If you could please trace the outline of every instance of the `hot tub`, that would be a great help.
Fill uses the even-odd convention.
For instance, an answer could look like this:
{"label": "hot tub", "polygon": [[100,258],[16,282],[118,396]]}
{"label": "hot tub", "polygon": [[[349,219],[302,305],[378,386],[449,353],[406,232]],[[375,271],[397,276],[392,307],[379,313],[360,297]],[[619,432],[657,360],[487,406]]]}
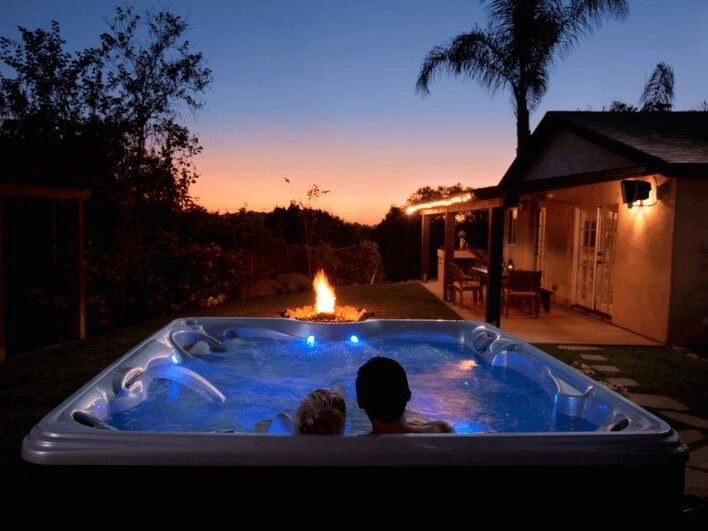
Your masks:
{"label": "hot tub", "polygon": [[[489,469],[543,467],[608,471],[617,468],[657,480],[656,489],[680,495],[687,449],[668,424],[623,397],[541,351],[489,325],[470,321],[370,320],[359,323],[314,323],[283,319],[249,318],[192,318],[174,321],[125,354],[39,422],[25,438],[22,449],[24,459],[36,464],[127,465],[226,465],[256,467],[344,466],[349,467],[440,467]],[[413,395],[407,415],[449,421],[456,433],[450,434],[361,437],[370,429],[366,418],[356,405],[354,383],[357,367],[375,354],[396,358],[406,369]],[[348,411],[345,437],[307,437],[267,432],[268,420],[281,411],[293,412],[302,396],[319,387],[337,388],[346,396]]]}

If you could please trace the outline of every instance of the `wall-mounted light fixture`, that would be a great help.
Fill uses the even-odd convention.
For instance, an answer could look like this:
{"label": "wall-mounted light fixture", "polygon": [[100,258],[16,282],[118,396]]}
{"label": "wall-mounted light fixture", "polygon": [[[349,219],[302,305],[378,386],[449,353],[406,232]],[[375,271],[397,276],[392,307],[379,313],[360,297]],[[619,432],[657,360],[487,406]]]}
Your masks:
{"label": "wall-mounted light fixture", "polygon": [[509,272],[513,271],[515,266],[512,258],[509,258],[506,267]]}
{"label": "wall-mounted light fixture", "polygon": [[637,201],[645,200],[649,198],[651,189],[651,183],[643,180],[621,180],[621,186],[622,200],[631,208],[633,204]]}

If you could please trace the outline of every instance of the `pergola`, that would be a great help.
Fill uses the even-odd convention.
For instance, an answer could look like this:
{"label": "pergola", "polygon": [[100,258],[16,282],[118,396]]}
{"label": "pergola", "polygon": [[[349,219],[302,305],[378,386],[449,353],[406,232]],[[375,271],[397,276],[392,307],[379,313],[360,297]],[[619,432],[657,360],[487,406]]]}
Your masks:
{"label": "pergola", "polygon": [[47,200],[51,201],[51,227],[47,227],[51,232],[52,243],[56,248],[57,234],[57,221],[56,208],[58,202],[75,201],[77,205],[77,214],[76,218],[78,239],[76,247],[77,251],[75,259],[77,270],[75,286],[73,287],[74,295],[75,337],[83,340],[86,336],[85,311],[85,274],[84,251],[85,244],[84,219],[85,201],[90,197],[90,191],[85,189],[60,187],[4,182],[0,182],[0,362],[6,358],[6,323],[8,306],[6,302],[5,275],[5,262],[3,234],[3,197],[18,197]]}
{"label": "pergola", "polygon": [[[442,276],[442,287],[448,286],[451,275],[450,265],[454,258],[455,218],[457,213],[486,209],[489,213],[488,237],[489,255],[485,320],[496,326],[500,325],[502,290],[502,276],[504,221],[504,210],[509,204],[510,196],[504,193],[497,187],[487,187],[473,190],[467,193],[409,207],[408,213],[418,212],[421,216],[421,279],[426,282],[429,269],[430,233],[430,218],[435,215],[443,215],[445,223],[444,236],[444,267],[437,273]],[[447,290],[443,288],[443,297],[447,300],[449,296]]]}

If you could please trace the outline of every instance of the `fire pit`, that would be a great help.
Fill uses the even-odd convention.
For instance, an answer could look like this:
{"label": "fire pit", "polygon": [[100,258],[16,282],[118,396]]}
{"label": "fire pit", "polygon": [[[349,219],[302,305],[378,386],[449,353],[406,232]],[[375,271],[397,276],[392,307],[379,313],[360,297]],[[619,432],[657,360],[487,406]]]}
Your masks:
{"label": "fire pit", "polygon": [[365,308],[357,308],[353,306],[337,306],[335,292],[333,287],[330,283],[323,269],[320,269],[313,280],[313,286],[316,295],[315,306],[310,305],[292,309],[286,309],[281,316],[295,319],[309,321],[315,321],[356,322],[364,320],[370,315]]}

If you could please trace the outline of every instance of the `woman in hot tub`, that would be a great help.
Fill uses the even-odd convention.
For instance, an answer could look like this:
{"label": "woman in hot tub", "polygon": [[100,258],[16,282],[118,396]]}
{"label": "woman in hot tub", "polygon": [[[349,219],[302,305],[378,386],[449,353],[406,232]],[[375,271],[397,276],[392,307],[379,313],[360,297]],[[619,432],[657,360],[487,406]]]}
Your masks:
{"label": "woman in hot tub", "polygon": [[294,420],[286,413],[279,413],[271,420],[262,421],[256,424],[255,431],[275,434],[279,433],[301,435],[342,435],[344,432],[346,416],[346,404],[343,396],[338,392],[327,389],[317,389],[306,396],[301,402],[296,412]]}

